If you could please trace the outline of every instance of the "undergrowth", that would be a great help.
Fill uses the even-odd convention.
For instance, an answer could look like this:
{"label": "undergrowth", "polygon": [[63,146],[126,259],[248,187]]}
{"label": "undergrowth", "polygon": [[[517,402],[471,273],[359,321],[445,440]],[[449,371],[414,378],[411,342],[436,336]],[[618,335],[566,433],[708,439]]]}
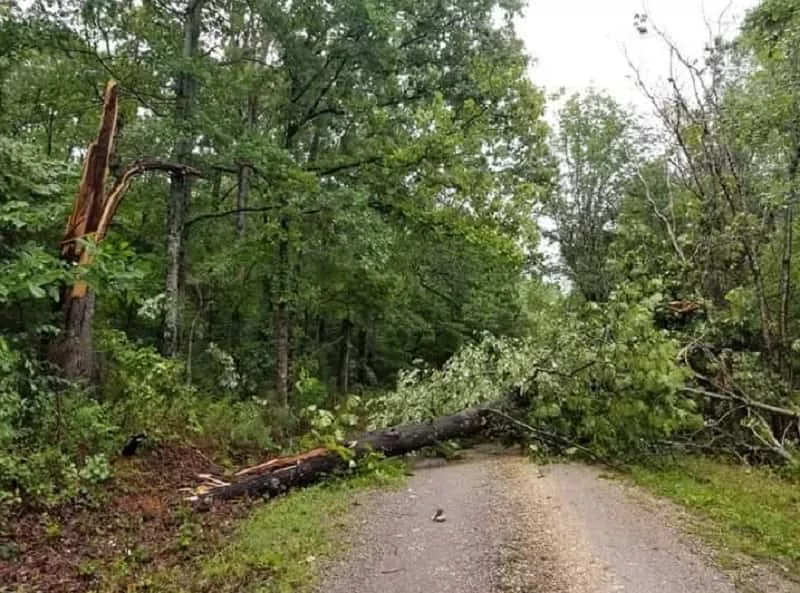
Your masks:
{"label": "undergrowth", "polygon": [[654,465],[636,467],[633,472],[633,480],[662,496],[668,497],[692,511],[697,532],[716,547],[731,553],[742,553],[756,558],[779,562],[796,577],[800,577],[800,485],[796,478],[787,476],[768,468],[741,466],[705,458],[690,457],[677,460],[661,466]]}
{"label": "undergrowth", "polygon": [[181,440],[206,444],[219,459],[226,459],[233,451],[260,454],[273,446],[273,417],[269,401],[205,393],[187,384],[184,365],[178,361],[164,358],[154,348],[131,343],[122,332],[107,330],[99,333],[100,375],[98,388],[88,389],[61,381],[53,370],[25,356],[0,337],[0,516],[22,503],[36,507],[49,507],[78,498],[91,497],[111,475],[113,459],[132,434],[147,434],[146,447],[162,441]]}

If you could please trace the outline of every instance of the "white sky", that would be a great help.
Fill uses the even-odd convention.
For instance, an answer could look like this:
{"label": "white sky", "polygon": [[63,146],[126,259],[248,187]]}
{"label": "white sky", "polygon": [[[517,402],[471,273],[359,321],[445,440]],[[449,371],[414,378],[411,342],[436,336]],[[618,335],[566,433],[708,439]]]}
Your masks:
{"label": "white sky", "polygon": [[715,32],[733,34],[747,9],[757,5],[759,0],[528,0],[529,4],[524,16],[517,24],[518,33],[525,43],[528,52],[535,60],[530,75],[534,83],[551,93],[563,87],[570,93],[592,86],[609,91],[617,100],[626,105],[632,104],[642,111],[648,109],[648,104],[629,79],[630,71],[623,52],[626,47],[633,61],[645,74],[648,82],[664,81],[669,67],[668,51],[653,31],[643,36],[636,32],[633,22],[635,13],[647,13],[650,21],[667,34],[684,53],[700,57],[705,42],[710,38],[707,21]]}

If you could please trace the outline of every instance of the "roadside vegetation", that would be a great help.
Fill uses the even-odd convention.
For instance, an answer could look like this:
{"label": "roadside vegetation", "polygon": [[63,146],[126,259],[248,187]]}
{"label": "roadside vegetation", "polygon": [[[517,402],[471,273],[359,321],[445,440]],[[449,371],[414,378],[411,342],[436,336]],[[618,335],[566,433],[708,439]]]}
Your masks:
{"label": "roadside vegetation", "polygon": [[166,593],[186,591],[231,591],[269,593],[310,592],[314,590],[320,566],[347,549],[342,543],[343,537],[350,525],[355,502],[371,489],[396,487],[403,482],[404,464],[383,462],[346,480],[334,480],[289,494],[270,503],[251,507],[221,533],[208,533],[209,524],[203,525],[189,514],[185,516],[178,537],[181,550],[175,561],[167,565],[142,558],[131,558],[128,562],[105,565],[96,573],[96,590],[101,592],[126,591],[156,591]]}
{"label": "roadside vegetation", "polygon": [[634,480],[659,495],[672,499],[687,508],[693,518],[690,526],[721,552],[720,558],[724,561],[726,556],[734,566],[740,563],[737,555],[742,554],[771,563],[776,563],[796,579],[800,579],[800,499],[797,476],[790,478],[770,468],[744,467],[739,464],[705,458],[691,457],[672,461],[660,466],[635,467],[632,474]]}

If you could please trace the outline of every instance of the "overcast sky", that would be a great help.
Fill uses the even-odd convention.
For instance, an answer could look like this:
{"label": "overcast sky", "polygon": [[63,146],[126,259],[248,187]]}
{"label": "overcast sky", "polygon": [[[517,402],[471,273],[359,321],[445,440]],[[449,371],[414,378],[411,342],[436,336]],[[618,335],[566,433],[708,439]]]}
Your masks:
{"label": "overcast sky", "polygon": [[[704,44],[710,39],[709,26],[715,34],[734,35],[747,9],[757,6],[760,0],[528,0],[529,4],[524,16],[517,24],[517,30],[534,62],[530,74],[532,81],[550,93],[564,88],[568,94],[591,87],[607,90],[620,102],[646,116],[650,113],[649,103],[636,88],[630,76],[631,71],[625,56],[626,51],[650,87],[665,85],[669,70],[669,52],[664,43],[655,33],[639,34],[634,27],[634,14],[643,13],[687,56],[702,56]],[[551,264],[557,262],[557,246],[544,239],[538,247]],[[548,102],[548,118],[552,123],[558,107],[556,102]],[[556,274],[548,276],[566,288],[569,284],[565,278]],[[543,228],[552,228],[552,221],[539,219]]]}
{"label": "overcast sky", "polygon": [[623,104],[632,104],[643,110],[647,105],[628,77],[630,73],[624,54],[625,47],[639,68],[646,72],[649,83],[664,79],[669,66],[668,53],[662,41],[652,33],[642,36],[633,27],[634,14],[646,12],[652,22],[667,33],[681,50],[699,56],[709,35],[706,21],[714,29],[733,34],[746,10],[758,4],[758,0],[529,0],[524,18],[517,24],[518,33],[525,42],[528,52],[536,61],[531,70],[531,79],[551,92],[563,86],[568,91],[578,91],[590,86],[607,89]]}

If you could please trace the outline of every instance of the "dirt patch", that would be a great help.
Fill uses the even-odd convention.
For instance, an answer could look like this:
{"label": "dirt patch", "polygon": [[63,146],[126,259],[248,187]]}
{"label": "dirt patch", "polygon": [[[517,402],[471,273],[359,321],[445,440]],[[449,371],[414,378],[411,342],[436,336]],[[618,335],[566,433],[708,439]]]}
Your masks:
{"label": "dirt patch", "polygon": [[13,516],[0,529],[0,547],[12,552],[13,558],[0,561],[0,591],[55,593],[71,593],[97,589],[124,590],[142,577],[142,573],[171,567],[207,550],[232,527],[235,520],[246,512],[249,502],[215,506],[203,514],[191,513],[178,489],[191,484],[198,473],[216,472],[220,469],[201,451],[190,446],[170,444],[145,451],[138,457],[118,459],[114,465],[114,477],[98,498],[45,510],[26,509]]}

